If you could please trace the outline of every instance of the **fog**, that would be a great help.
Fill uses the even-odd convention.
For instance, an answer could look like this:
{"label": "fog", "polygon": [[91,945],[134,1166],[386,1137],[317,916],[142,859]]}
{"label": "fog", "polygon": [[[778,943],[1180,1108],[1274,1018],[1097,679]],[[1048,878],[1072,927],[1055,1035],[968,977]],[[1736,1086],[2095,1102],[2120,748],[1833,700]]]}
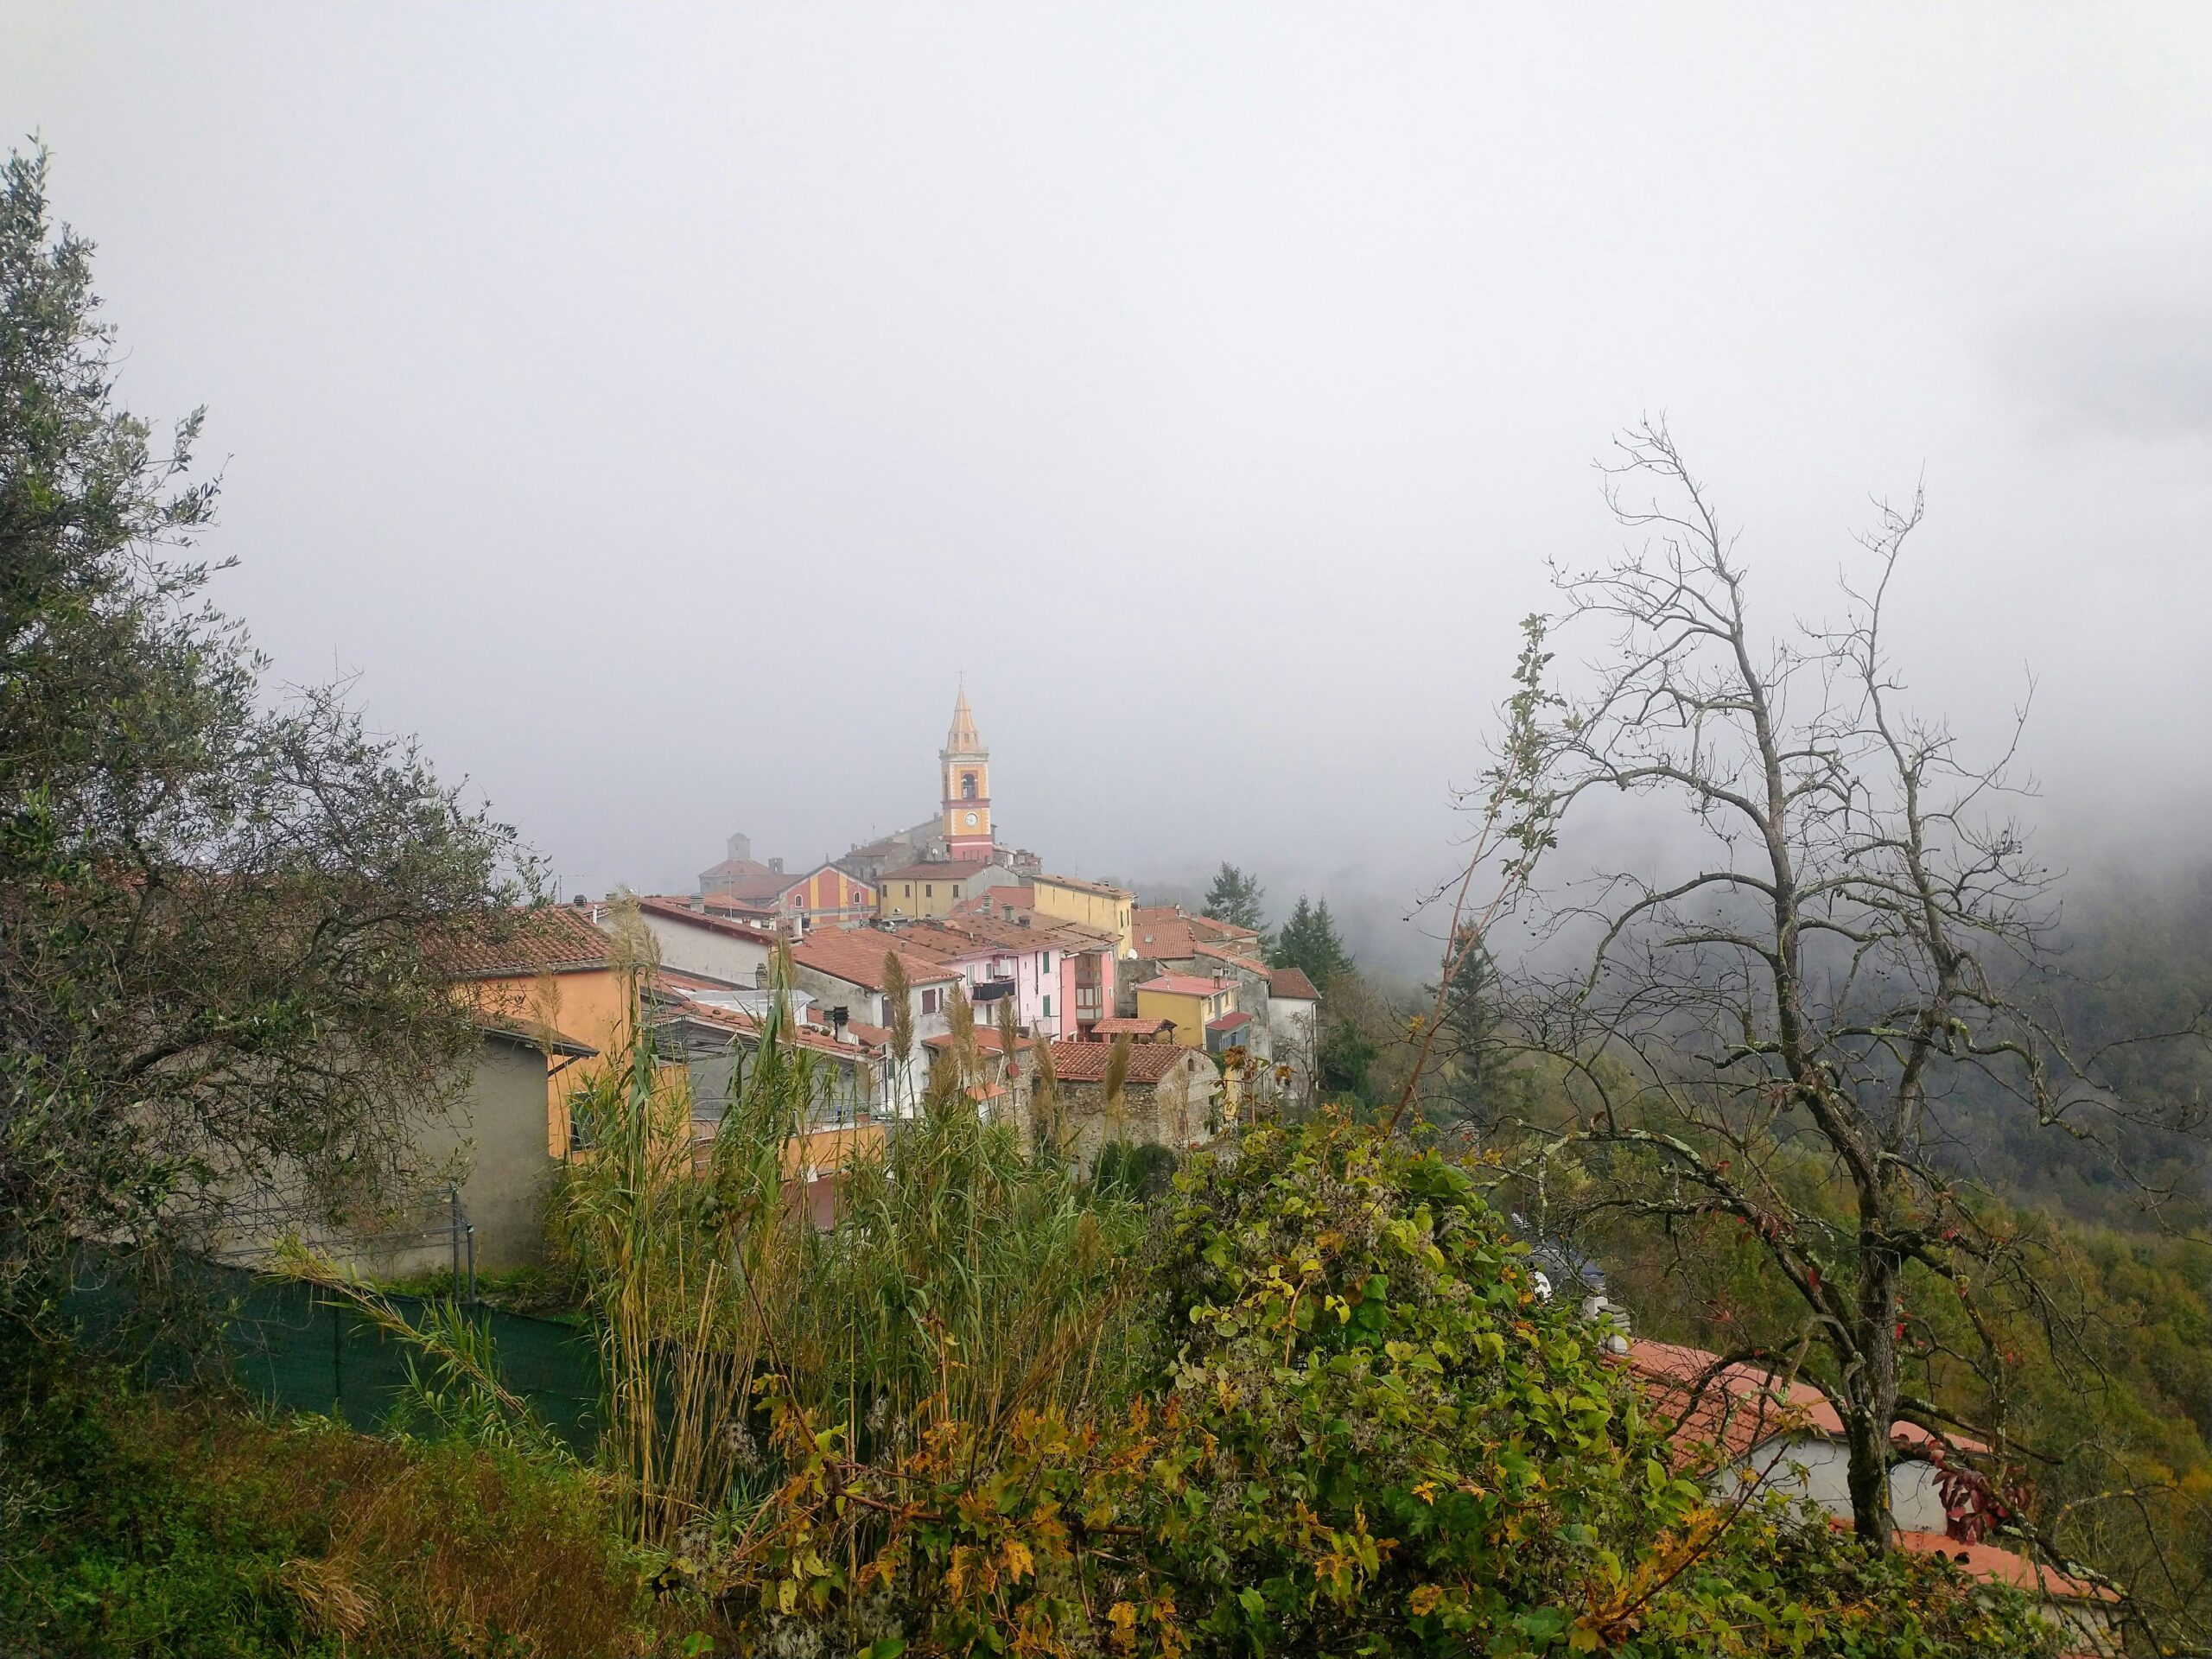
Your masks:
{"label": "fog", "polygon": [[379,727],[413,731],[544,850],[567,889],[685,888],[736,828],[764,855],[810,860],[925,816],[958,677],[991,751],[1001,836],[1073,872],[1185,882],[1224,857],[1379,918],[1450,863],[1450,785],[1471,778],[1548,557],[1586,562],[1618,546],[1591,465],[1617,427],[1662,410],[1733,522],[1770,620],[1820,614],[1877,497],[1929,493],[1894,636],[1919,703],[1993,741],[2033,677],[2037,815],[2060,857],[2118,863],[2199,849],[2212,795],[2212,11],[2201,7],[1479,9],[1459,7],[52,7],[0,4],[0,126],[51,145],[57,207],[93,238],[132,406],[164,420],[204,402],[226,504],[208,553],[239,561],[216,591],[295,682],[347,674]]}

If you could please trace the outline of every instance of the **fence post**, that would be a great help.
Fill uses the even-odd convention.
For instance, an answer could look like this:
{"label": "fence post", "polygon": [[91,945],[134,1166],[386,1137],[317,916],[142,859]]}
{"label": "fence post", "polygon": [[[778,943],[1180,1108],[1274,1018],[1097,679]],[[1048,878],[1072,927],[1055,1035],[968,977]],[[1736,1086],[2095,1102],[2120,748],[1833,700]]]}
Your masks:
{"label": "fence post", "polygon": [[477,1299],[476,1244],[473,1223],[465,1224],[467,1266],[467,1299],[470,1306],[476,1306]]}
{"label": "fence post", "polygon": [[459,1296],[461,1269],[461,1212],[457,1187],[449,1188],[449,1201],[450,1294]]}
{"label": "fence post", "polygon": [[344,1339],[343,1311],[335,1300],[327,1300],[324,1304],[329,1309],[333,1328],[333,1408],[342,1421],[346,1420],[343,1398],[343,1355]]}

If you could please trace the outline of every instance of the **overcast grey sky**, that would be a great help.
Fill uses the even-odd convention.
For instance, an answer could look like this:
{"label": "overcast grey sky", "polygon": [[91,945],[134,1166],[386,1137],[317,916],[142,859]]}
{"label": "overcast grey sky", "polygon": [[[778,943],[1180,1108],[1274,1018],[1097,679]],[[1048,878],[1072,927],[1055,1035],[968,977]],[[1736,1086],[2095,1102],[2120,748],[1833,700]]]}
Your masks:
{"label": "overcast grey sky", "polygon": [[0,1],[0,128],[50,143],[58,207],[94,239],[134,407],[164,418],[203,401],[226,474],[221,596],[295,680],[351,671],[380,725],[418,730],[582,887],[683,886],[739,826],[763,853],[810,859],[927,812],[957,673],[965,669],[1007,835],[1079,872],[1170,876],[1227,855],[1297,886],[1402,897],[1447,859],[1446,785],[1471,774],[1546,556],[1596,557],[1617,544],[1589,464],[1617,426],[1661,409],[1719,495],[1777,616],[1818,608],[1874,493],[1929,493],[1897,645],[1923,702],[1983,732],[2039,677],[2030,750],[2059,840],[2201,841],[2212,764],[2212,7],[823,6],[110,7]]}

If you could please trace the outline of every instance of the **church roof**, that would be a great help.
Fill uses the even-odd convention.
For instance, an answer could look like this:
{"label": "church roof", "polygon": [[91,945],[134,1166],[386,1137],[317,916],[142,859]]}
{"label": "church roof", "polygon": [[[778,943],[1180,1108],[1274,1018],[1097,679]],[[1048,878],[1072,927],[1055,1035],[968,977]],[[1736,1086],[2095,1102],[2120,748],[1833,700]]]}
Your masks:
{"label": "church roof", "polygon": [[898,880],[961,881],[970,879],[980,873],[995,867],[995,860],[925,861],[886,870],[879,880],[885,881]]}
{"label": "church roof", "polygon": [[945,752],[947,755],[970,755],[982,756],[986,753],[976,726],[963,687],[959,690],[946,742]]}

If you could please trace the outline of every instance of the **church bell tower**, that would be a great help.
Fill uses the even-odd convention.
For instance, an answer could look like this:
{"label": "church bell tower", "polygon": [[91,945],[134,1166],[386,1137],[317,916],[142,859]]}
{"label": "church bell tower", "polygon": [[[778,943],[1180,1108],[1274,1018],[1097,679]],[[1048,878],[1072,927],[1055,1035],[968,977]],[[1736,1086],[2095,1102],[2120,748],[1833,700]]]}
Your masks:
{"label": "church bell tower", "polygon": [[988,754],[976,730],[963,686],[959,691],[945,747],[941,752],[944,785],[943,827],[950,857],[957,861],[988,860],[996,850],[989,809]]}

